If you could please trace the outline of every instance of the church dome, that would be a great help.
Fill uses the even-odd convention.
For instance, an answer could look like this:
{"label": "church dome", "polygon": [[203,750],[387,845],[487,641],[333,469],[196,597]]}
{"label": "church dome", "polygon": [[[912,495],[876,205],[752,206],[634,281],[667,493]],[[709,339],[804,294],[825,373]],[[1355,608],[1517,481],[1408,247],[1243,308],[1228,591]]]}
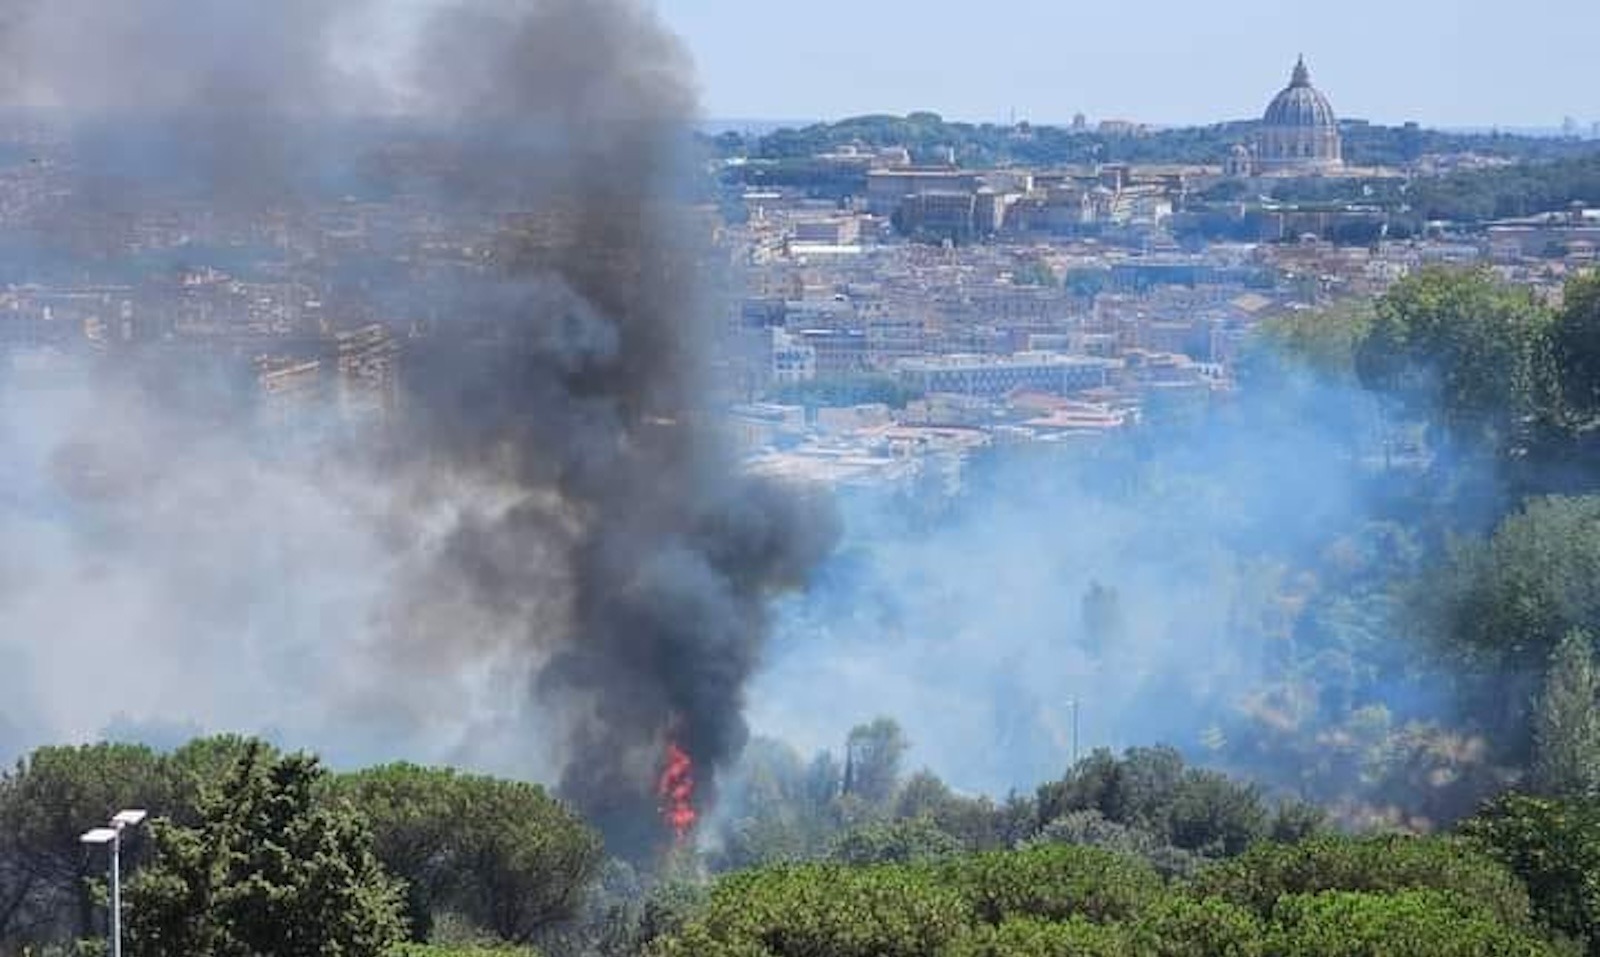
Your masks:
{"label": "church dome", "polygon": [[1290,85],[1276,96],[1267,108],[1263,121],[1264,125],[1273,127],[1332,128],[1337,126],[1337,120],[1331,105],[1325,96],[1311,85],[1309,72],[1302,57],[1294,68]]}
{"label": "church dome", "polygon": [[1329,102],[1311,83],[1309,72],[1302,57],[1295,65],[1289,86],[1277,95],[1268,106],[1258,133],[1256,156],[1258,170],[1270,174],[1318,174],[1342,168],[1342,140],[1336,116]]}

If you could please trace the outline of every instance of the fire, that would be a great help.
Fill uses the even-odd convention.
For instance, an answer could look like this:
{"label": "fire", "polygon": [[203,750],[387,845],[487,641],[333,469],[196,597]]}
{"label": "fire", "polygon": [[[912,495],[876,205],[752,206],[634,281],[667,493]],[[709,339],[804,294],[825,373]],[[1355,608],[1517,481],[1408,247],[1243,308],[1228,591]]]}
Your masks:
{"label": "fire", "polygon": [[686,842],[696,823],[698,815],[694,805],[695,787],[693,761],[689,754],[675,742],[668,741],[665,764],[658,781],[657,794],[661,801],[661,813],[664,821],[674,834],[677,842],[681,844]]}

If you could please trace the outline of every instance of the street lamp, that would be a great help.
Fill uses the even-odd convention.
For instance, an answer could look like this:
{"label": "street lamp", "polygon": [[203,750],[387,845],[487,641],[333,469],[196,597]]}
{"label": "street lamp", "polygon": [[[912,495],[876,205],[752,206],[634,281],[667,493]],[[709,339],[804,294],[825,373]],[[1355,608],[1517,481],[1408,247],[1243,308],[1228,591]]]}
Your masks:
{"label": "street lamp", "polygon": [[139,826],[147,818],[147,812],[141,809],[121,810],[113,816],[108,827],[95,828],[83,834],[79,840],[86,846],[110,846],[111,897],[110,918],[111,957],[121,957],[120,847],[124,828]]}
{"label": "street lamp", "polygon": [[1071,712],[1071,766],[1075,769],[1079,761],[1079,728],[1080,700],[1075,697],[1065,700]]}

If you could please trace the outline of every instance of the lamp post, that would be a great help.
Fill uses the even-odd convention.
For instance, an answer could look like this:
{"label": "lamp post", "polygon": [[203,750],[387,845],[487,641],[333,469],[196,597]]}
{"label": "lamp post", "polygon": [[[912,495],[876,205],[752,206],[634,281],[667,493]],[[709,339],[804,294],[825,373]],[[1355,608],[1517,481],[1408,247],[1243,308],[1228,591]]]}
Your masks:
{"label": "lamp post", "polygon": [[1079,761],[1079,725],[1080,701],[1077,697],[1069,698],[1066,702],[1071,712],[1071,757],[1072,767],[1076,768]]}
{"label": "lamp post", "polygon": [[121,957],[121,903],[120,880],[120,848],[123,829],[140,825],[148,817],[145,810],[132,809],[120,811],[111,818],[110,826],[92,829],[81,836],[80,840],[85,846],[110,846],[111,901],[110,906],[110,927],[111,957]]}

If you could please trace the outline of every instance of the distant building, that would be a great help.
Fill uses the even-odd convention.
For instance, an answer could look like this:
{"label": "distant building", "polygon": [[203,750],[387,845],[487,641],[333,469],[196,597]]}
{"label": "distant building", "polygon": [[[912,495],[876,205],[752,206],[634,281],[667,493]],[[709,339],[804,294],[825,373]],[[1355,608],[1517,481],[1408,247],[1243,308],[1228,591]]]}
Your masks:
{"label": "distant building", "polygon": [[811,377],[822,380],[833,381],[855,377],[868,370],[868,345],[866,333],[861,330],[829,328],[801,329],[791,334],[792,340],[800,346],[810,350],[813,357]]}
{"label": "distant building", "polygon": [[940,168],[914,168],[916,169],[871,170],[867,177],[866,199],[867,211],[876,215],[888,215],[898,211],[907,198],[925,193],[972,193],[980,186],[981,174],[974,171],[965,171]]}
{"label": "distant building", "polygon": [[1247,178],[1253,176],[1255,172],[1255,158],[1248,147],[1243,144],[1237,144],[1232,149],[1229,156],[1224,165],[1224,174],[1231,178]]}
{"label": "distant building", "polygon": [[1149,132],[1149,128],[1144,124],[1127,120],[1113,119],[1101,120],[1098,126],[1098,131],[1102,136],[1121,137],[1143,136]]}
{"label": "distant building", "polygon": [[792,225],[794,242],[802,244],[817,244],[829,246],[844,246],[856,243],[860,240],[860,220],[849,216],[834,216],[809,219],[795,219]]}
{"label": "distant building", "polygon": [[924,393],[949,393],[973,396],[1002,396],[1020,388],[1062,394],[1103,387],[1109,383],[1113,371],[1122,366],[1115,360],[1050,352],[1025,352],[1007,356],[955,355],[901,360],[896,369],[901,384]]}
{"label": "distant building", "polygon": [[1264,115],[1256,153],[1256,165],[1261,172],[1315,172],[1339,169],[1343,166],[1342,145],[1337,118],[1327,98],[1311,84],[1309,71],[1302,57],[1295,66],[1289,85],[1272,100]]}
{"label": "distant building", "polygon": [[810,381],[816,377],[817,358],[815,349],[780,329],[773,329],[770,376],[773,382],[779,384],[791,384]]}
{"label": "distant building", "polygon": [[[927,238],[937,237],[960,243],[968,242],[978,234],[980,223],[978,195],[973,192],[922,192],[906,197],[896,214],[901,231],[909,235]],[[984,208],[986,215],[993,216],[994,206],[986,204]]]}

